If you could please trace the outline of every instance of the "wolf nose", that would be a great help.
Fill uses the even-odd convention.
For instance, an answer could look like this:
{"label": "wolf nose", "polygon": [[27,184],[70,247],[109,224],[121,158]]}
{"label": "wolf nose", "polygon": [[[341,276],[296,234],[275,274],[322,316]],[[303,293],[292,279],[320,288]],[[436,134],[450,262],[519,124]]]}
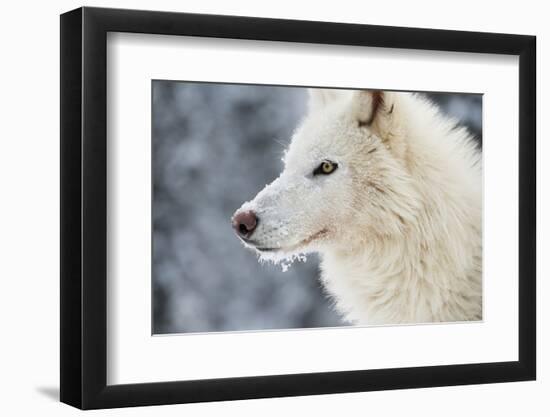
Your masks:
{"label": "wolf nose", "polygon": [[253,211],[246,211],[237,214],[233,217],[232,221],[232,225],[238,235],[242,237],[247,238],[252,234],[256,227],[258,222],[258,219],[256,215]]}

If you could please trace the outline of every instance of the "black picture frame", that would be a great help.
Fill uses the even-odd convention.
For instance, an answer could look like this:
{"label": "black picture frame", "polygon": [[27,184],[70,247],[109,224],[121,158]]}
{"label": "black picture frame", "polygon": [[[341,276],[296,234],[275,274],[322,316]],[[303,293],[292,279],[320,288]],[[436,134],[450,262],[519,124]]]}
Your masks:
{"label": "black picture frame", "polygon": [[[536,374],[536,38],[532,36],[272,19],[83,7],[61,15],[61,309],[61,371],[60,375],[61,401],[82,409],[88,409],[289,396],[535,380]],[[519,338],[519,361],[436,366],[281,375],[119,385],[107,385],[106,301],[107,289],[106,247],[107,243],[107,182],[106,41],[108,32],[121,32],[344,45],[516,55],[519,59]]]}

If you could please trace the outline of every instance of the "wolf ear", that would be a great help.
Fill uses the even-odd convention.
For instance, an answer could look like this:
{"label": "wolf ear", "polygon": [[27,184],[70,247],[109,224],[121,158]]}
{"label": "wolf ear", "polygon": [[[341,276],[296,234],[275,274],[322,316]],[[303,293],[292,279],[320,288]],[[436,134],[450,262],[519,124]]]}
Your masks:
{"label": "wolf ear", "polygon": [[373,90],[361,90],[353,92],[352,101],[352,112],[359,127],[368,127],[369,131],[377,135],[386,145],[390,149],[397,155],[403,157],[407,148],[407,143],[403,134],[403,127],[401,123],[402,119],[397,115],[401,113],[400,104],[399,93],[389,91]]}
{"label": "wolf ear", "polygon": [[330,103],[336,100],[341,95],[341,91],[335,89],[331,89],[309,88],[309,106],[310,110],[318,110],[324,107]]}
{"label": "wolf ear", "polygon": [[354,113],[360,126],[369,126],[373,124],[378,115],[384,111],[391,113],[392,109],[386,109],[387,105],[388,93],[378,90],[360,90],[353,93],[352,104]]}

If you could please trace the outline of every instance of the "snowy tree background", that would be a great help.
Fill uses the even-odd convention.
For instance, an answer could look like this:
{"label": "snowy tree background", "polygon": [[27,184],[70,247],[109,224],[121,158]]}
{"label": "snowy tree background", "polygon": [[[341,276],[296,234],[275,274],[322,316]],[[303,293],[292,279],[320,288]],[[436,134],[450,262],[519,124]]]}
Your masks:
{"label": "snowy tree background", "polygon": [[[280,174],[284,147],[306,109],[307,92],[305,88],[194,83],[156,80],[152,83],[153,105],[152,123],[153,167],[153,334],[172,333],[301,328],[345,325],[334,312],[318,281],[318,258],[310,254],[306,263],[295,263],[286,273],[278,266],[258,263],[252,251],[245,250],[232,231],[230,220],[232,213]],[[433,93],[428,96],[440,105],[443,111],[461,121],[481,140],[482,95]]]}

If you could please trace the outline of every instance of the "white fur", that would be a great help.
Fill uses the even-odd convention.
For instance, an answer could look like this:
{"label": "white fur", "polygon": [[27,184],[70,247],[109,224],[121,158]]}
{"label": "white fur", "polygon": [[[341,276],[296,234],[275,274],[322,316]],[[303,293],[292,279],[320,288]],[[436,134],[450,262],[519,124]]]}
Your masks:
{"label": "white fur", "polygon": [[[284,159],[285,169],[277,179],[237,211],[252,210],[258,215],[258,224],[247,246],[259,250],[262,259],[279,261],[314,251],[321,253],[322,283],[335,301],[335,306],[345,319],[355,324],[377,324],[480,320],[482,313],[481,168],[480,153],[468,132],[440,114],[437,108],[425,99],[410,93],[328,90],[311,90],[309,113],[295,133]],[[324,160],[336,161],[338,168],[330,175],[312,175],[313,171]]]}

